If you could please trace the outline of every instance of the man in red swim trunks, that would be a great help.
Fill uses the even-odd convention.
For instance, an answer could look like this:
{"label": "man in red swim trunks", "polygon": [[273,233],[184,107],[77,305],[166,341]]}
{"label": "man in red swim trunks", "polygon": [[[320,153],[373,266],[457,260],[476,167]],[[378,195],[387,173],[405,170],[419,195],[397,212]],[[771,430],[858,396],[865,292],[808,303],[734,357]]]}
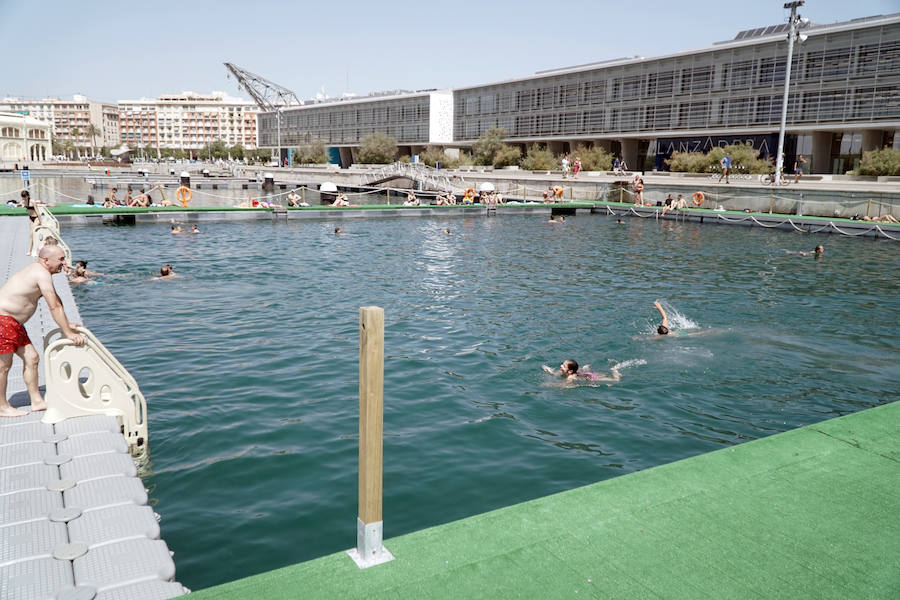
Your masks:
{"label": "man in red swim trunks", "polygon": [[41,249],[37,261],[17,272],[0,289],[0,417],[18,417],[29,413],[10,406],[6,397],[8,374],[12,364],[13,352],[23,360],[24,366],[23,376],[30,398],[32,411],[46,410],[46,406],[38,387],[38,366],[39,356],[25,331],[24,324],[35,312],[39,298],[44,298],[55,322],[59,325],[65,336],[77,345],[83,345],[85,337],[73,330],[77,325],[69,323],[52,281],[52,275],[61,272],[65,262],[65,254],[59,246],[47,245]]}

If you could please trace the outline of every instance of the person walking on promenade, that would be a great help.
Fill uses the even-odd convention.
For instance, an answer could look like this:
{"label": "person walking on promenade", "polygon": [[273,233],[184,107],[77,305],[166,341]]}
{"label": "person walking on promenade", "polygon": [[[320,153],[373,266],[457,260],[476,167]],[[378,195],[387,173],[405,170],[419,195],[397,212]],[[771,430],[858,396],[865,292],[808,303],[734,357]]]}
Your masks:
{"label": "person walking on promenade", "polygon": [[795,178],[794,179],[794,184],[798,183],[803,174],[803,166],[806,161],[802,154],[799,154],[795,162],[794,167]]}
{"label": "person walking on promenade", "polygon": [[25,416],[27,412],[11,407],[6,396],[8,374],[12,364],[12,354],[16,354],[22,359],[24,366],[23,376],[30,399],[32,411],[46,410],[46,403],[40,393],[38,385],[38,370],[39,355],[30,341],[24,326],[36,310],[39,298],[44,298],[52,316],[66,337],[78,346],[84,344],[85,337],[75,331],[76,325],[68,321],[61,301],[55,290],[52,275],[60,272],[64,268],[65,254],[59,246],[47,245],[41,250],[37,261],[17,272],[0,289],[0,417],[12,417]]}
{"label": "person walking on promenade", "polygon": [[577,178],[578,175],[582,167],[582,163],[579,157],[576,156],[574,161],[572,170],[573,174],[573,178]]}
{"label": "person walking on promenade", "polygon": [[565,178],[567,177],[569,170],[569,161],[568,156],[564,155],[561,160],[562,177]]}
{"label": "person walking on promenade", "polygon": [[731,164],[732,160],[731,157],[730,152],[727,152],[725,156],[721,159],[720,164],[722,170],[718,182],[720,183],[724,176],[726,184],[730,183],[729,178],[731,168]]}

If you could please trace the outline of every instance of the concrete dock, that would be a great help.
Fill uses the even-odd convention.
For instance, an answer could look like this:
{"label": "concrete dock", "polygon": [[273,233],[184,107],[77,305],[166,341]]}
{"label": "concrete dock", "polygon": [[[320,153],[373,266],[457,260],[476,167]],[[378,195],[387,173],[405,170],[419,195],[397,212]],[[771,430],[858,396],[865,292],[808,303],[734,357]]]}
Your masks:
{"label": "concrete dock", "polygon": [[[362,570],[343,552],[193,593],[197,600],[328,598],[359,599],[559,598],[774,599],[897,599],[900,594],[900,401],[865,411],[391,539],[384,543],[396,560]],[[354,525],[348,517],[348,546],[353,544]],[[385,514],[385,533],[390,531],[390,514]]]}
{"label": "concrete dock", "polygon": [[[175,580],[175,565],[170,551],[160,536],[159,517],[147,504],[148,496],[115,416],[86,416],[67,419],[54,425],[41,423],[43,411],[21,417],[0,419],[0,598],[7,600],[57,599],[110,600],[117,598],[166,599],[184,595],[188,591]],[[27,217],[0,218],[0,273],[4,281],[33,260],[25,255],[29,228]],[[57,327],[42,299],[35,314],[25,327],[36,349],[43,355],[43,337]],[[22,362],[15,356],[6,395],[13,406],[28,407],[30,403],[22,376]],[[82,322],[65,275],[56,274],[53,280],[70,322]],[[40,382],[45,381],[41,365]]]}

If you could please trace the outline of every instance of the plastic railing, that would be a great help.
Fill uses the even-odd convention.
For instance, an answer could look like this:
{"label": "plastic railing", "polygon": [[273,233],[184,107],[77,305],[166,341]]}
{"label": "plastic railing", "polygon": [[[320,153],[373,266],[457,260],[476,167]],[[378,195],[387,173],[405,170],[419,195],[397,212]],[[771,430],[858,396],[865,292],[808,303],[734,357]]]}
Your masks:
{"label": "plastic railing", "polygon": [[46,206],[38,204],[40,205],[36,205],[36,210],[40,218],[41,224],[42,225],[54,230],[58,233],[60,230],[59,222]]}
{"label": "plastic railing", "polygon": [[54,237],[57,241],[57,245],[64,251],[67,266],[72,264],[72,255],[70,249],[61,237],[59,231],[44,225],[39,225],[34,229],[32,255],[38,256],[39,251],[45,244],[46,237]]}
{"label": "plastic railing", "polygon": [[149,446],[146,401],[135,380],[104,345],[87,328],[79,327],[75,330],[86,337],[85,345],[77,346],[56,329],[47,334],[44,339],[45,399],[48,406],[42,422],[52,424],[74,417],[94,415],[116,416],[133,457],[140,458],[147,457]]}

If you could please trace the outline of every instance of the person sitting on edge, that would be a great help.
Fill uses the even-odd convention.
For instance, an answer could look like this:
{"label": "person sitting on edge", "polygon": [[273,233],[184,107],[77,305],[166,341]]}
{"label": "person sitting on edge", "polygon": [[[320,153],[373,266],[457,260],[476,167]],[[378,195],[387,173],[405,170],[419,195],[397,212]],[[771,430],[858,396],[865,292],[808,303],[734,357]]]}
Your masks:
{"label": "person sitting on edge", "polygon": [[672,206],[672,210],[683,210],[687,208],[687,202],[684,198],[682,194],[678,194],[678,195]]}
{"label": "person sitting on edge", "polygon": [[132,196],[130,188],[127,188],[125,194],[123,202],[125,206],[136,206],[136,199]]}
{"label": "person sitting on edge", "polygon": [[120,204],[116,194],[117,192],[117,188],[113,187],[107,196],[104,201],[104,207],[110,207],[106,205],[116,206]]}
{"label": "person sitting on edge", "polygon": [[173,224],[172,226],[171,224],[171,234],[181,234],[183,231],[181,226]]}
{"label": "person sitting on edge", "polygon": [[51,315],[62,331],[64,336],[79,346],[85,343],[85,337],[74,329],[79,326],[68,321],[61,301],[55,290],[52,275],[58,273],[63,269],[65,258],[63,250],[57,246],[47,245],[39,253],[37,261],[25,267],[10,277],[0,290],[0,417],[12,417],[25,416],[27,412],[12,407],[7,401],[6,392],[8,374],[12,364],[12,353],[18,354],[24,365],[23,377],[30,399],[32,411],[46,410],[46,404],[40,393],[38,385],[38,369],[39,355],[30,341],[24,326],[36,310],[39,298],[43,297]]}
{"label": "person sitting on edge", "polygon": [[405,206],[419,206],[419,201],[415,195],[411,190],[407,196],[407,200],[401,205]]}
{"label": "person sitting on edge", "polygon": [[567,359],[560,366],[557,371],[545,365],[542,365],[543,370],[548,373],[565,377],[567,381],[573,382],[579,379],[584,379],[590,381],[609,381],[616,382],[621,379],[621,374],[614,366],[609,376],[603,375],[587,370],[587,364],[579,373],[579,365],[575,360]]}
{"label": "person sitting on edge", "polygon": [[900,222],[891,214],[886,214],[878,217],[865,216],[861,217],[861,220],[869,222],[879,222],[896,223]]}
{"label": "person sitting on edge", "polygon": [[345,193],[341,192],[337,196],[331,206],[343,207],[350,206],[350,204]]}
{"label": "person sitting on edge", "polygon": [[296,188],[288,194],[287,199],[287,207],[299,207],[300,205],[301,198],[296,192]]}

